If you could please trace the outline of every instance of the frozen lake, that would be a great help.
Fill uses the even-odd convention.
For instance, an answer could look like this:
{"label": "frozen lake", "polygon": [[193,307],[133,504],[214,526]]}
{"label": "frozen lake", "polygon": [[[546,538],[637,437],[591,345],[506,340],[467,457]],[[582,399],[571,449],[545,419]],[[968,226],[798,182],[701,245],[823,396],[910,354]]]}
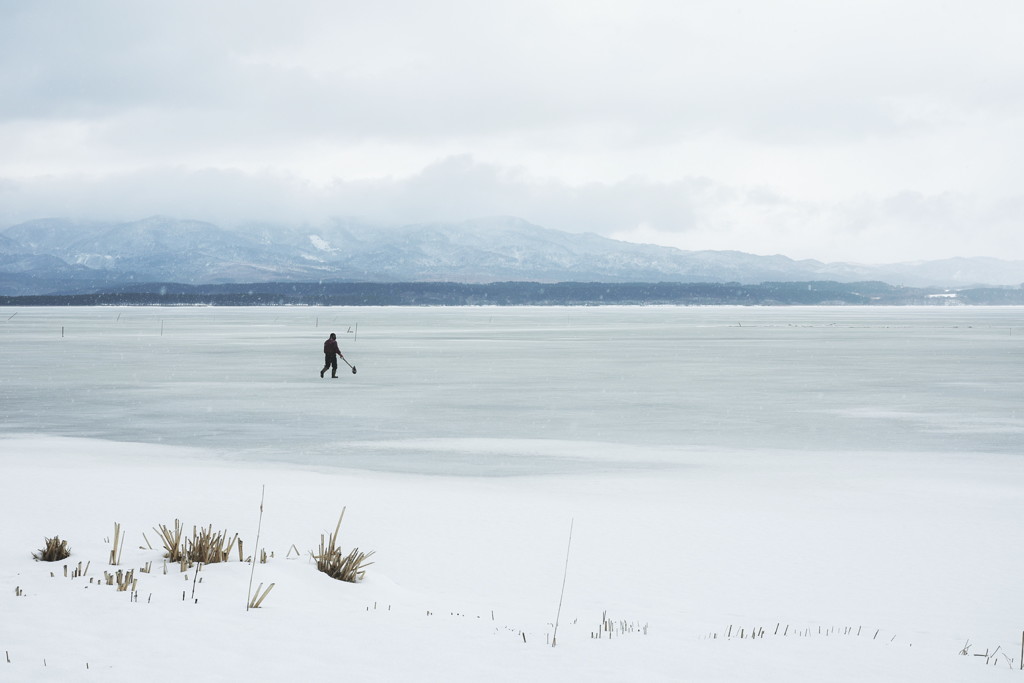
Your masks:
{"label": "frozen lake", "polygon": [[[155,665],[153,652],[179,651],[217,680],[309,678],[344,669],[353,680],[664,681],[958,681],[991,679],[987,659],[956,655],[999,651],[998,668],[1018,670],[1021,624],[1019,520],[1024,516],[1022,308],[0,308],[0,516],[14,522],[0,527],[0,594],[2,670],[23,680],[78,680],[89,663],[89,681],[177,680],[181,668]],[[251,566],[237,561],[203,570],[202,602],[186,603],[180,571],[144,573],[141,600],[62,577],[29,555],[49,533],[71,540],[75,560],[104,566],[113,521],[126,524],[126,568],[163,562],[144,533],[177,519],[241,531],[247,546],[277,551],[256,578],[279,585],[258,617],[241,610]],[[320,580],[306,555],[344,507],[347,546],[379,551],[365,581],[357,586]],[[359,373],[321,380],[322,342],[333,330]],[[613,641],[590,638],[603,614],[651,627]],[[92,626],[82,638],[69,638],[53,625],[53,616]],[[736,638],[734,629],[767,629],[764,639]],[[561,612],[558,650],[547,646]]]}
{"label": "frozen lake", "polygon": [[[538,474],[682,466],[689,450],[895,451],[1020,454],[1024,433],[1024,311],[1020,308],[862,308],[624,307],[562,308],[69,307],[0,309],[0,419],[7,434],[46,434],[203,447],[232,458],[415,473],[470,475]],[[358,374],[341,365],[339,380],[321,379],[322,342],[333,330]]]}

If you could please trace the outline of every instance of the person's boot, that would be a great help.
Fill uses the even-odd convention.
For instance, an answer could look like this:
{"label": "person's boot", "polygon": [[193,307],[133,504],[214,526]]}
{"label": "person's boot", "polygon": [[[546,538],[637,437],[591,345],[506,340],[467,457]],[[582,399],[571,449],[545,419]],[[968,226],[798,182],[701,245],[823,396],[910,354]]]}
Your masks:
{"label": "person's boot", "polygon": [[338,378],[338,375],[336,374],[332,374],[331,378]]}
{"label": "person's boot", "polygon": [[325,378],[324,377],[326,370],[326,368],[325,368],[321,370],[320,375],[321,378]]}

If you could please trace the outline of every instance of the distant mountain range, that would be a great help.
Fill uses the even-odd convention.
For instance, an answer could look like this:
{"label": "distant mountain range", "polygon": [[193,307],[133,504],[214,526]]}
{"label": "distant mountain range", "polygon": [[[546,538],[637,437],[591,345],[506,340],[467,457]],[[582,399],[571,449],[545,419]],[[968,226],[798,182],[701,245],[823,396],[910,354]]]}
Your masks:
{"label": "distant mountain range", "polygon": [[188,285],[218,285],[239,283],[334,282],[455,282],[459,283],[524,282],[684,283],[849,282],[877,281],[899,286],[961,288],[982,286],[1017,287],[1024,283],[1024,261],[1005,261],[992,258],[960,258],[926,262],[873,265],[796,260],[781,256],[759,256],[733,251],[691,251],[617,241],[590,234],[574,234],[543,228],[516,218],[490,218],[454,224],[422,224],[384,228],[340,221],[314,227],[252,224],[229,230],[206,222],[155,217],[124,223],[90,223],[61,219],[32,220],[0,230],[0,295],[83,294],[108,291],[142,283],[178,283]]}

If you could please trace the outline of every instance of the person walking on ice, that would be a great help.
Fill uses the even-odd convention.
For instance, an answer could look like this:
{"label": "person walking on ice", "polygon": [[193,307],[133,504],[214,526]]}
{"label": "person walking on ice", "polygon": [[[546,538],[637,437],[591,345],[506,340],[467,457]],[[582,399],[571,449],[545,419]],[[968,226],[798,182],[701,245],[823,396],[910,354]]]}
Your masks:
{"label": "person walking on ice", "polygon": [[332,371],[331,378],[338,378],[337,371],[338,366],[337,357],[344,357],[340,350],[335,333],[331,333],[329,338],[324,342],[325,364],[320,373],[322,379],[329,367]]}

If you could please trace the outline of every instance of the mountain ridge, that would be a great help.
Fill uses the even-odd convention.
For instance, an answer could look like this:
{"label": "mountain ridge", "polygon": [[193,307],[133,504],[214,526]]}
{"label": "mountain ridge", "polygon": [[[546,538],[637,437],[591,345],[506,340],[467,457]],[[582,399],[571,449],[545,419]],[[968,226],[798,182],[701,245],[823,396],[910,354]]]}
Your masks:
{"label": "mountain ridge", "polygon": [[133,222],[82,222],[64,218],[47,218],[19,223],[0,231],[0,295],[77,294],[120,283],[171,282],[193,285],[270,282],[440,282],[481,283],[514,281],[640,283],[673,282],[754,284],[771,281],[876,281],[916,287],[1020,286],[1024,281],[1024,262],[982,257],[876,265],[792,259],[782,255],[761,256],[738,251],[686,251],[670,247],[622,242],[589,233],[568,233],[536,225],[517,217],[489,217],[454,223],[428,223],[383,227],[342,220],[315,225],[279,225],[255,222],[229,229],[204,221],[153,216]]}

